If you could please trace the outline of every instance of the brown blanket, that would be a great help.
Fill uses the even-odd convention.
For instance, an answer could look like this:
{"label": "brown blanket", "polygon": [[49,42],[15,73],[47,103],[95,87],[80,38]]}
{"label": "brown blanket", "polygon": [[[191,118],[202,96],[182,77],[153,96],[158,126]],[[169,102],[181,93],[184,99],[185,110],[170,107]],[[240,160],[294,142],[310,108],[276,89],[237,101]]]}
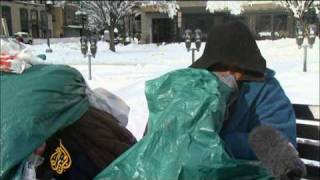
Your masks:
{"label": "brown blanket", "polygon": [[[120,126],[112,115],[94,108],[90,107],[88,111],[77,121],[73,124],[57,133],[47,141],[47,147],[45,153],[44,152],[45,162],[38,168],[37,177],[41,179],[49,179],[54,176],[57,179],[74,179],[74,177],[82,179],[91,179],[98,173],[124,152],[136,143],[136,140],[132,134],[126,129]],[[53,170],[50,159],[60,145],[61,142],[71,158],[71,166],[65,170],[62,174],[59,174]]]}

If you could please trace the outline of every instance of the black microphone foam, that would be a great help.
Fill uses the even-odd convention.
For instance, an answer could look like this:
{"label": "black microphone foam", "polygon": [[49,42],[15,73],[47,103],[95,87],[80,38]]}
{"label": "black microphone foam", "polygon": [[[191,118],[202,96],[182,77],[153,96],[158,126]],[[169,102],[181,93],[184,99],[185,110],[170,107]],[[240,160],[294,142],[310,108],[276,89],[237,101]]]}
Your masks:
{"label": "black microphone foam", "polygon": [[257,157],[265,167],[271,172],[274,177],[284,180],[288,180],[299,179],[306,175],[306,168],[303,162],[299,157],[298,153],[294,146],[285,138],[283,137],[281,133],[272,127],[271,126],[263,125],[264,126],[259,126],[254,129],[249,135],[249,143],[255,153]]}

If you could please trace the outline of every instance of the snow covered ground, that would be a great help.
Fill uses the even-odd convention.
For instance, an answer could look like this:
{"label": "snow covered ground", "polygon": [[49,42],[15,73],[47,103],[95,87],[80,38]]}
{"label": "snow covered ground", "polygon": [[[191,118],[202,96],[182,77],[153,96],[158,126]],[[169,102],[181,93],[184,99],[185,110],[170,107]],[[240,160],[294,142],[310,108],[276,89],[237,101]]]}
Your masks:
{"label": "snow covered ground", "polygon": [[[102,87],[107,89],[125,100],[131,108],[129,119],[128,129],[139,139],[142,136],[148,116],[148,110],[144,94],[144,82],[159,76],[171,70],[188,67],[191,63],[191,53],[186,51],[184,43],[167,44],[158,46],[154,44],[141,45],[135,44],[131,44],[126,46],[118,45],[115,53],[108,50],[108,44],[104,42],[98,42],[98,52],[96,58],[92,60],[92,73],[93,79],[87,83],[93,88]],[[302,72],[303,58],[303,49],[298,49],[294,39],[283,39],[274,41],[269,40],[257,41],[262,54],[267,61],[267,66],[276,71],[276,76],[292,103],[308,104],[313,105],[320,105],[319,88],[319,55],[320,47],[318,38],[312,49],[308,49],[308,55],[307,72]],[[57,64],[67,64],[72,66],[79,70],[87,80],[88,78],[88,68],[87,64],[88,60],[81,55],[80,50],[80,46],[79,39],[74,39],[54,40],[50,47],[54,50],[52,54],[47,54],[47,62]],[[40,41],[31,47],[35,54],[44,54],[47,45]],[[196,52],[196,58],[201,56],[205,44],[203,43],[200,52]]]}

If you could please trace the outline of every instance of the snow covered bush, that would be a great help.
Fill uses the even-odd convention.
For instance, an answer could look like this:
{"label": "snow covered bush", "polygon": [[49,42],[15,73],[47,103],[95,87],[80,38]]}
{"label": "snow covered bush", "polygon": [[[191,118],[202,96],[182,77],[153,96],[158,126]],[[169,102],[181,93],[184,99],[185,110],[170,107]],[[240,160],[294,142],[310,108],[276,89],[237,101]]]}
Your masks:
{"label": "snow covered bush", "polygon": [[160,12],[168,14],[169,18],[173,18],[176,15],[179,8],[179,5],[175,2],[177,1],[140,1],[142,6],[148,6],[152,5],[159,9]]}
{"label": "snow covered bush", "polygon": [[310,9],[315,8],[317,12],[316,12],[318,15],[319,11],[319,1],[309,0],[287,0],[283,1],[276,1],[277,4],[281,6],[290,10],[295,18],[301,21],[303,21],[302,20],[304,16]]}
{"label": "snow covered bush", "polygon": [[240,14],[243,9],[242,6],[245,3],[242,1],[207,1],[206,9],[211,13],[225,11],[230,11],[231,14],[235,14],[236,15]]}

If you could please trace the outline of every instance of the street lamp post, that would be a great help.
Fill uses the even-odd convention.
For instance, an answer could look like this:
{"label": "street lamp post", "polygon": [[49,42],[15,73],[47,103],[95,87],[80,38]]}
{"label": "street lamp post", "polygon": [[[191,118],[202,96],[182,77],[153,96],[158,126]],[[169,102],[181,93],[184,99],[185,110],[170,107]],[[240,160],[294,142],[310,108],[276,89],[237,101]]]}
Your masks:
{"label": "street lamp post", "polygon": [[[307,31],[302,24],[298,24],[296,28],[297,35],[296,38],[296,42],[298,46],[298,47],[300,50],[302,46],[304,50],[303,67],[303,72],[306,72],[307,70],[307,53],[308,47],[311,48],[312,48],[314,43],[315,43],[316,33],[317,27],[315,24],[311,24],[307,27]],[[309,45],[302,43],[304,42],[304,38],[307,38],[308,44]]]}
{"label": "street lamp post", "polygon": [[48,48],[46,49],[46,53],[52,53],[52,49],[50,47],[49,32],[49,21],[48,19],[50,11],[51,10],[53,6],[53,2],[50,0],[48,0],[47,2],[46,0],[45,7],[47,14],[47,23],[48,21],[46,29],[47,42]]}
{"label": "street lamp post", "polygon": [[[187,49],[188,53],[191,49],[192,53],[192,63],[194,63],[195,59],[195,50],[199,51],[201,46],[201,43],[202,33],[200,29],[196,29],[193,34],[190,29],[186,29],[188,30],[185,30],[185,45]],[[195,42],[195,44],[196,48],[190,46],[192,46],[192,40],[196,41]]]}

